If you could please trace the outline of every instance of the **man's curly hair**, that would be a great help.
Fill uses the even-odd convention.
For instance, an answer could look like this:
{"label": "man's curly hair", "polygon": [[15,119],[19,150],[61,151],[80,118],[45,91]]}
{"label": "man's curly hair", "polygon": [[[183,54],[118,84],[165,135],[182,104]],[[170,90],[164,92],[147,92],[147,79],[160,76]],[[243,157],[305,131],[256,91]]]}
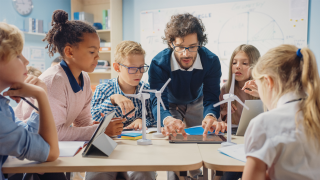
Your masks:
{"label": "man's curly hair", "polygon": [[68,13],[62,10],[56,10],[53,12],[51,25],[54,26],[49,31],[46,36],[43,40],[48,42],[46,49],[47,47],[49,52],[49,56],[52,56],[58,51],[61,56],[64,57],[64,48],[68,45],[72,45],[76,46],[79,42],[83,41],[83,34],[86,33],[96,33],[96,31],[93,26],[87,23],[82,21],[74,20],[68,21]]}
{"label": "man's curly hair", "polygon": [[168,44],[169,48],[171,48],[171,43],[178,37],[183,38],[188,35],[190,34],[197,33],[197,36],[199,43],[200,46],[204,46],[207,44],[208,40],[207,39],[207,35],[203,32],[205,32],[205,28],[203,23],[202,23],[201,19],[198,18],[189,13],[184,13],[186,14],[180,14],[174,15],[172,16],[170,21],[166,24],[165,33],[165,37],[162,37],[163,41]]}

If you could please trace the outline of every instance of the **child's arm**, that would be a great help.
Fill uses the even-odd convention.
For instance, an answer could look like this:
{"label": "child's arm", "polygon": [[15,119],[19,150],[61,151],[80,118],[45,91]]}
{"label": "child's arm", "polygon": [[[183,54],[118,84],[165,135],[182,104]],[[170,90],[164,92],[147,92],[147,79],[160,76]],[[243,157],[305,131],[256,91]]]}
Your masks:
{"label": "child's arm", "polygon": [[265,180],[266,178],[266,174],[267,166],[264,162],[259,159],[254,157],[249,156],[248,155],[247,160],[244,170],[242,178],[242,180]]}
{"label": "child's arm", "polygon": [[39,109],[40,117],[41,121],[39,131],[39,135],[49,144],[50,148],[50,150],[48,156],[46,160],[49,161],[53,161],[58,158],[59,154],[59,150],[58,143],[57,133],[54,122],[48,99],[45,90],[39,87],[33,85],[22,83],[17,83],[13,85],[10,87],[17,90],[10,90],[4,93],[4,95],[8,96],[12,96],[33,97],[37,99],[39,105]]}

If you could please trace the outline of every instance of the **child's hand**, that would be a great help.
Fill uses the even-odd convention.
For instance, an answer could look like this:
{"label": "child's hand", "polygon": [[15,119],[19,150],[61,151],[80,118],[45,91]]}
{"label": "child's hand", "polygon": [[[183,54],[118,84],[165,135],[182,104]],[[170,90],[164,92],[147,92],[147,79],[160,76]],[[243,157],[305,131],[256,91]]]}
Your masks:
{"label": "child's hand", "polygon": [[105,134],[109,136],[121,135],[120,134],[122,133],[123,127],[123,123],[121,123],[126,121],[126,119],[117,118],[113,118],[107,127],[105,131]]}
{"label": "child's hand", "polygon": [[28,75],[24,82],[30,84],[38,86],[42,88],[47,92],[47,87],[45,83],[37,77],[33,75],[28,74]]}
{"label": "child's hand", "polygon": [[123,129],[132,129],[139,130],[137,129],[141,130],[142,128],[142,119],[136,119],[136,120],[126,127]]}
{"label": "child's hand", "polygon": [[[124,115],[129,112],[133,109],[135,108],[133,102],[131,100],[124,96],[119,94],[115,94],[110,97],[112,104],[117,104],[121,109],[123,115]],[[131,113],[131,114],[127,116],[129,117],[133,117],[135,113],[133,113],[135,112]]]}
{"label": "child's hand", "polygon": [[10,96],[10,98],[14,100],[18,103],[20,102],[20,97],[32,97],[36,99],[43,93],[45,93],[44,89],[41,88],[37,86],[31,84],[21,83],[14,83],[10,88],[10,89],[2,94],[5,96]]}
{"label": "child's hand", "polygon": [[[258,92],[258,88],[255,82],[255,80],[251,80],[247,81],[242,89],[243,91],[244,89],[244,92],[252,96],[260,98],[258,97],[260,97]],[[249,89],[251,90],[248,90]]]}

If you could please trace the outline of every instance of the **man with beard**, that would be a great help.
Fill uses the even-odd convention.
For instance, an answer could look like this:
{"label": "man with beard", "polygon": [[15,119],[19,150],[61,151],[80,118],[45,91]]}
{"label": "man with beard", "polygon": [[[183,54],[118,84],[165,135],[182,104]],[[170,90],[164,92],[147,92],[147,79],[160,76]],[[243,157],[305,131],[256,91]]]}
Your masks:
{"label": "man with beard", "polygon": [[[154,57],[151,63],[149,73],[149,78],[150,88],[159,90],[166,82],[171,77],[171,81],[162,95],[162,99],[166,107],[166,111],[161,107],[161,122],[163,126],[162,133],[167,136],[171,133],[174,137],[178,133],[182,133],[183,136],[187,136],[183,128],[201,125],[205,130],[203,136],[205,137],[208,131],[216,130],[216,135],[219,131],[224,132],[226,129],[226,123],[217,121],[220,114],[220,107],[213,108],[213,104],[219,102],[220,88],[221,68],[219,58],[213,53],[203,46],[207,43],[207,35],[204,33],[205,29],[201,20],[188,13],[172,16],[170,21],[166,25],[164,41],[170,47],[162,51]],[[151,93],[152,109],[154,117],[157,117],[157,98]]]}

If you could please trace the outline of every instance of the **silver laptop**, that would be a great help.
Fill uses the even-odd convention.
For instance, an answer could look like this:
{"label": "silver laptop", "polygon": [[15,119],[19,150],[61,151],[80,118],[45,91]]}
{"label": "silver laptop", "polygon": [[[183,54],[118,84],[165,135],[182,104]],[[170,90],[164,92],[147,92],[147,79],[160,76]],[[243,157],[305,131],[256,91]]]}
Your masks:
{"label": "silver laptop", "polygon": [[246,104],[249,108],[249,110],[248,110],[245,108],[244,107],[241,116],[236,134],[238,136],[244,136],[246,130],[248,126],[250,121],[259,114],[264,112],[263,104],[261,100],[245,100],[245,106]]}

